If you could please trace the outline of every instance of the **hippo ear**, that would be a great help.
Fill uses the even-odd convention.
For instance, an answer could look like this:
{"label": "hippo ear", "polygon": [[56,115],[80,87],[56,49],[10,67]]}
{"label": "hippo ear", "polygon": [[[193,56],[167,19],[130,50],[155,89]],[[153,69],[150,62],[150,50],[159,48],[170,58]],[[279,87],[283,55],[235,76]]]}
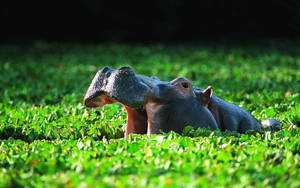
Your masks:
{"label": "hippo ear", "polygon": [[213,90],[212,86],[208,86],[206,89],[201,92],[197,92],[196,95],[198,99],[203,106],[207,106],[209,103],[213,94]]}

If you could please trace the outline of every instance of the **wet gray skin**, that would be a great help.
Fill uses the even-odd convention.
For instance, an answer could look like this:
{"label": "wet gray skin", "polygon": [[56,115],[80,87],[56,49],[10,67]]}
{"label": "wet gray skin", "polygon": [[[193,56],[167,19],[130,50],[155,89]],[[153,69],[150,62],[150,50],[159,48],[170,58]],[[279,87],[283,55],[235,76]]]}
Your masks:
{"label": "wet gray skin", "polygon": [[127,112],[127,124],[125,132],[125,137],[132,133],[139,134],[157,134],[162,131],[167,132],[172,130],[181,133],[184,127],[188,125],[194,126],[194,128],[203,127],[209,127],[214,130],[217,129],[217,124],[211,112],[200,103],[193,91],[193,88],[190,81],[184,78],[178,78],[170,82],[161,81],[155,77],[150,78],[150,77],[135,74],[129,67],[122,67],[119,69],[115,70],[108,67],[105,67],[97,72],[85,95],[84,102],[85,106],[93,108],[116,102],[123,104]]}

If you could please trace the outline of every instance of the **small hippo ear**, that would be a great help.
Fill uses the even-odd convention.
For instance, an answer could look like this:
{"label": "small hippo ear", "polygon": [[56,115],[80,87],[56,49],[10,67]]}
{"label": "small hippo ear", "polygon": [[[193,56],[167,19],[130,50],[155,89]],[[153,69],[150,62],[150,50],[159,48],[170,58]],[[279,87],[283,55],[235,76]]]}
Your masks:
{"label": "small hippo ear", "polygon": [[207,106],[209,103],[213,94],[213,90],[212,86],[208,86],[206,89],[201,92],[197,92],[196,95],[199,101],[203,106]]}

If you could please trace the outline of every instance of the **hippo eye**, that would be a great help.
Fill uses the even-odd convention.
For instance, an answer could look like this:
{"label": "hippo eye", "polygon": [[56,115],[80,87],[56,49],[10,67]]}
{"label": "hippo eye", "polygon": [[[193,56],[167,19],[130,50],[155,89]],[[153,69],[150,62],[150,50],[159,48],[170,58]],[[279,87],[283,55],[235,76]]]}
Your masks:
{"label": "hippo eye", "polygon": [[182,82],[181,84],[183,88],[188,88],[189,86],[190,85],[186,82]]}

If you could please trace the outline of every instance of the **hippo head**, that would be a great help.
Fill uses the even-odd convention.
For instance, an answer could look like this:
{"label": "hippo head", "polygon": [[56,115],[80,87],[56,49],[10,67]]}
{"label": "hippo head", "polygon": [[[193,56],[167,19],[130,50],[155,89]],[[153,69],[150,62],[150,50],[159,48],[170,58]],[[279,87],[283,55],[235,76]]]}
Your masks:
{"label": "hippo head", "polygon": [[196,127],[205,126],[214,129],[218,128],[217,127],[215,120],[210,112],[199,101],[194,93],[192,85],[190,81],[182,77],[176,79],[170,82],[161,81],[155,77],[149,77],[136,74],[128,67],[122,67],[119,69],[115,70],[108,67],[105,67],[97,72],[85,95],[84,102],[85,106],[93,108],[116,102],[122,103],[127,111],[127,124],[125,134],[126,138],[130,133],[141,134],[148,134],[148,135],[160,133],[160,130],[167,132],[172,130],[180,133],[186,125],[190,125]]}
{"label": "hippo head", "polygon": [[173,131],[181,133],[183,131],[184,127],[189,125],[195,128],[204,127],[209,127],[214,130],[218,128],[215,120],[213,116],[209,110],[205,106],[206,104],[199,100],[199,98],[195,95],[193,86],[189,80],[183,77],[180,77],[175,79],[170,82],[166,82],[157,84],[153,89],[153,93],[148,99],[145,108],[147,113],[148,121],[148,134],[150,135],[153,133],[159,133],[161,129],[165,132]]}

